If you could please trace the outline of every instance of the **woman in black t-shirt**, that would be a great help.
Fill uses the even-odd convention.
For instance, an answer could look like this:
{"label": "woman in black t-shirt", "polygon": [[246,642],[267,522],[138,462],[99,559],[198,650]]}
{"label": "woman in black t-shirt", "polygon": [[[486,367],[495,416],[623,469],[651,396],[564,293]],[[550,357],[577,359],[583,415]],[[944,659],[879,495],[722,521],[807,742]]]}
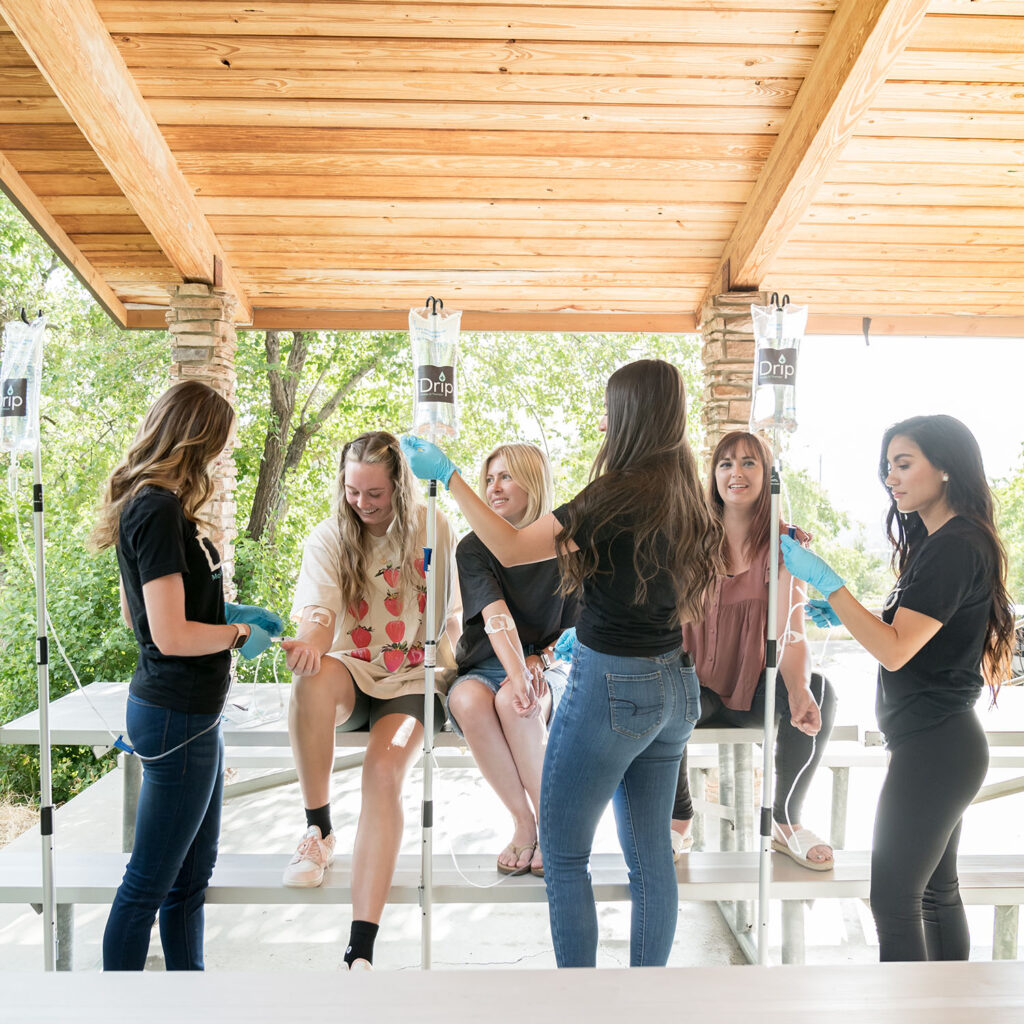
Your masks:
{"label": "woman in black t-shirt", "polygon": [[[552,560],[525,567],[504,568],[473,532],[462,538],[455,552],[463,607],[463,632],[455,654],[459,675],[448,691],[447,710],[455,730],[465,737],[484,776],[512,815],[514,824],[513,838],[497,858],[497,870],[505,875],[544,874],[537,830],[542,766],[547,738],[547,724],[564,687],[566,662],[556,661],[553,646],[563,630],[576,622],[576,599],[560,594],[557,568]],[[551,471],[545,454],[533,444],[513,443],[496,447],[482,462],[478,491],[481,498],[503,519],[521,530],[550,511],[554,500]]]}
{"label": "woman in black t-shirt", "polygon": [[678,913],[677,883],[668,833],[680,757],[699,713],[698,683],[690,659],[681,646],[681,622],[697,619],[716,571],[720,531],[706,507],[686,434],[686,399],[681,373],[661,360],[640,360],[618,369],[607,382],[604,441],[595,460],[590,484],[571,501],[519,531],[485,506],[438,448],[417,438],[403,438],[403,447],[417,476],[444,481],[476,533],[504,566],[557,559],[564,592],[582,594],[569,682],[553,723],[543,768],[539,822],[553,941],[558,966],[595,966],[598,937],[597,917],[588,865],[596,826],[612,800],[633,900],[630,965],[665,965],[670,951]]}
{"label": "woman in black t-shirt", "polygon": [[128,736],[143,765],[133,851],[110,912],[103,939],[104,970],[141,970],[145,965],[153,923],[158,911],[166,970],[203,970],[203,901],[217,852],[223,779],[223,746],[219,721],[229,686],[230,649],[252,658],[270,646],[270,632],[279,633],[282,621],[269,611],[224,603],[219,552],[204,535],[201,511],[213,492],[209,468],[233,441],[234,413],[226,400],[206,385],[192,381],[172,386],[152,405],[127,453],[109,478],[91,539],[97,551],[116,545],[121,581],[122,612],[139,645],[138,664],[130,684],[126,716]]}
{"label": "woman in black t-shirt", "polygon": [[964,425],[950,416],[918,416],[889,427],[883,438],[879,475],[892,497],[886,521],[898,578],[879,619],[856,601],[826,562],[785,537],[782,542],[786,566],[793,575],[814,584],[827,600],[810,602],[812,617],[820,624],[842,624],[880,662],[876,710],[891,756],[876,815],[871,865],[871,907],[878,931],[881,960],[967,960],[969,953],[969,934],[957,882],[956,861],[962,816],[983,782],[988,762],[987,740],[974,709],[985,679],[995,688],[1004,676],[1012,653],[1013,618],[1005,586],[1006,555],[994,527],[992,501],[976,439]]}

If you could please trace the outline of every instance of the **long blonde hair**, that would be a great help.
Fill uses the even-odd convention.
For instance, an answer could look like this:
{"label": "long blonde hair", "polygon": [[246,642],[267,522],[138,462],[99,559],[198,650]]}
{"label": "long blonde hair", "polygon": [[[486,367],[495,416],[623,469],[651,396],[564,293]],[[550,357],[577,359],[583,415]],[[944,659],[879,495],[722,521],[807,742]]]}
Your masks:
{"label": "long blonde hair", "polygon": [[385,466],[394,489],[392,500],[393,517],[387,531],[387,536],[398,550],[401,591],[407,598],[421,580],[414,566],[417,555],[422,555],[419,543],[425,512],[415,480],[401,451],[397,437],[387,432],[376,431],[363,434],[346,444],[341,451],[337,481],[336,513],[341,539],[339,558],[339,586],[343,608],[347,608],[366,595],[373,539],[345,498],[345,469],[349,463],[380,464]]}
{"label": "long blonde hair", "polygon": [[156,486],[176,493],[187,519],[201,527],[207,526],[198,514],[214,490],[208,467],[226,447],[235,415],[228,401],[211,388],[197,381],[186,381],[168,388],[150,408],[126,454],[106,482],[89,543],[93,550],[100,551],[117,544],[120,518],[125,506],[146,486]]}
{"label": "long blonde hair", "polygon": [[478,493],[486,502],[487,480],[491,462],[498,457],[503,458],[510,475],[515,482],[526,491],[528,497],[526,509],[522,520],[515,525],[519,528],[527,526],[552,510],[553,504],[553,481],[549,462],[544,453],[535,445],[521,441],[498,445],[483,460],[479,476]]}

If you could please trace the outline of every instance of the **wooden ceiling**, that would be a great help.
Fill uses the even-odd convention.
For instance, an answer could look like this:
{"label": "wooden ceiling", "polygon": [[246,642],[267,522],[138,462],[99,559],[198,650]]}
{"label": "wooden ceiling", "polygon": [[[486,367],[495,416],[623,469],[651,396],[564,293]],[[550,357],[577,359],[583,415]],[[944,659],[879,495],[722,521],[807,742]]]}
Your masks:
{"label": "wooden ceiling", "polygon": [[119,323],[161,326],[170,290],[184,280],[220,280],[240,296],[239,322],[282,327],[402,327],[409,309],[433,293],[466,313],[463,326],[514,329],[691,329],[706,297],[730,289],[765,287],[811,305],[811,331],[858,331],[868,315],[874,332],[1024,336],[1024,0],[555,0],[532,4],[445,0],[221,2],[217,0],[0,0],[0,182]]}

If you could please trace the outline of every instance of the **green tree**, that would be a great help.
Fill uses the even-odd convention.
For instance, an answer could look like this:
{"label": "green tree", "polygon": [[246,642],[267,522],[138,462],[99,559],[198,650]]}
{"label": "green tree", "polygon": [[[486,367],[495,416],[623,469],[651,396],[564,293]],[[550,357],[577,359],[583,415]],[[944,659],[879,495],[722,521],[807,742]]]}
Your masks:
{"label": "green tree", "polygon": [[997,506],[997,525],[1008,555],[1008,588],[1012,600],[1024,605],[1024,448],[1022,448],[1020,463],[1008,477],[995,482],[994,490]]}

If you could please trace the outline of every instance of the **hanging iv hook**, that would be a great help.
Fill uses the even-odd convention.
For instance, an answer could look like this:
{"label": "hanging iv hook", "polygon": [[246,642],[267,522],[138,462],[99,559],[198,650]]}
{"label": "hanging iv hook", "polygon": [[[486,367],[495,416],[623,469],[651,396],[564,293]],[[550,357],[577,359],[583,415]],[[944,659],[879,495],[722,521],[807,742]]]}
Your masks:
{"label": "hanging iv hook", "polygon": [[[21,306],[20,318],[25,324],[29,324],[30,322],[27,317],[25,308]],[[40,309],[38,312],[38,316],[40,319],[43,315],[43,311]]]}
{"label": "hanging iv hook", "polygon": [[431,296],[426,299],[425,308],[430,311],[430,315],[434,316],[438,315],[439,311],[443,311],[444,304],[442,299]]}

